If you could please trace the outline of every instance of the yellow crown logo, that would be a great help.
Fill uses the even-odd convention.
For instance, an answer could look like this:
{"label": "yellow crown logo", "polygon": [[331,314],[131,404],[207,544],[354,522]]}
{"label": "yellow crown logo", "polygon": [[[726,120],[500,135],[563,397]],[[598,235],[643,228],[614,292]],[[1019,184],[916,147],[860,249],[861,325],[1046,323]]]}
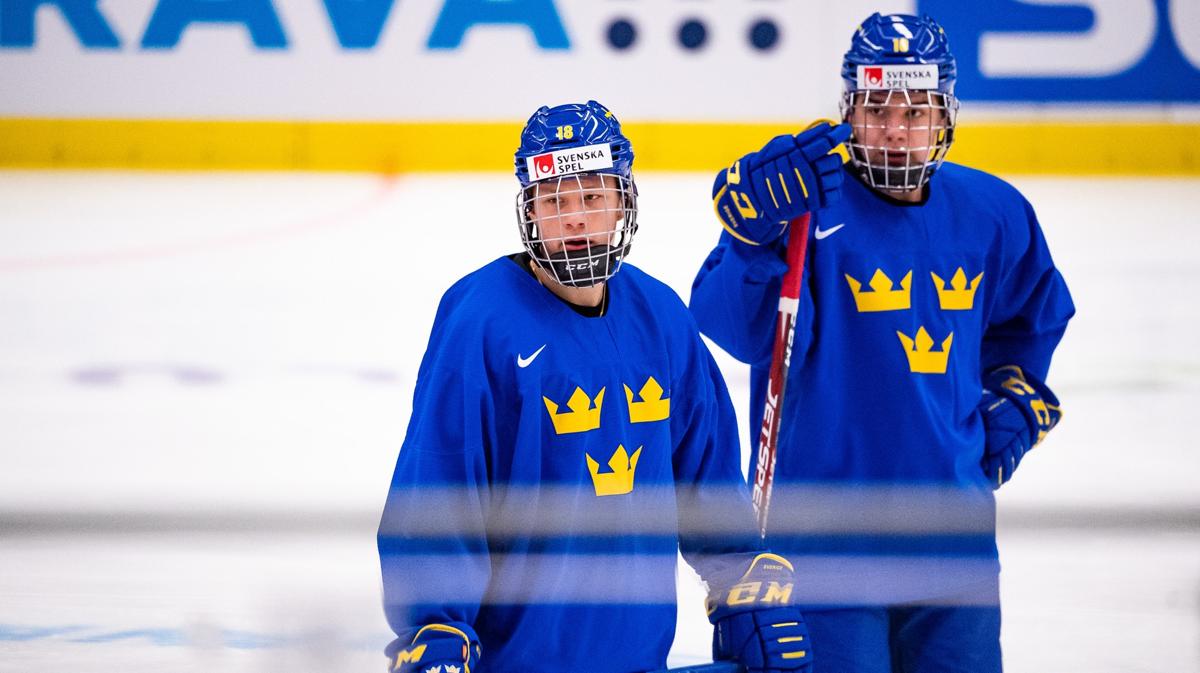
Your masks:
{"label": "yellow crown logo", "polygon": [[968,284],[963,268],[959,267],[952,277],[948,289],[942,278],[935,273],[930,272],[938,294],[941,310],[972,310],[974,298],[983,275],[982,271]]}
{"label": "yellow crown logo", "polygon": [[942,374],[946,372],[953,336],[953,331],[948,335],[942,343],[940,352],[931,351],[934,342],[923,326],[918,331],[914,340],[898,330],[897,334],[905,350],[911,372],[916,373]]}
{"label": "yellow crown logo", "polygon": [[581,388],[577,387],[567,403],[568,412],[560,412],[558,405],[547,397],[542,396],[556,433],[560,435],[565,434],[585,432],[600,427],[600,418],[605,389],[601,388],[595,399],[595,404],[593,409],[591,400]]}
{"label": "yellow crown logo", "polygon": [[632,492],[634,485],[635,472],[642,448],[641,446],[630,456],[622,445],[619,445],[607,464],[612,472],[599,473],[599,463],[588,454],[584,454],[593,483],[596,496],[622,495]]}
{"label": "yellow crown logo", "polygon": [[663,399],[663,389],[651,375],[638,393],[643,402],[634,402],[634,394],[628,385],[624,386],[631,423],[643,423],[663,420],[669,418],[670,408],[670,398]]}
{"label": "yellow crown logo", "polygon": [[854,297],[858,312],[878,312],[885,311],[906,310],[911,307],[911,291],[912,274],[911,270],[902,278],[900,290],[892,290],[893,282],[881,269],[877,269],[869,282],[870,292],[862,292],[862,284],[848,274],[844,274]]}

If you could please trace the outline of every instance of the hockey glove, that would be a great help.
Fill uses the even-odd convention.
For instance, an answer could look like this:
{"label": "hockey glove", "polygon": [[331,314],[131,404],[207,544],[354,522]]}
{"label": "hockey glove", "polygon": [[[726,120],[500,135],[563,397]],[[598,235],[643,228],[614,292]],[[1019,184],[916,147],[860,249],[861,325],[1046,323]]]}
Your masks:
{"label": "hockey glove", "polygon": [[811,671],[813,657],[807,627],[798,609],[789,605],[794,583],[792,566],[787,560],[774,554],[765,553],[757,556],[745,574],[732,586],[711,591],[707,600],[710,622],[714,624],[713,660],[735,660],[749,673],[781,673],[787,671]]}
{"label": "hockey glove", "polygon": [[995,369],[983,378],[983,395],[979,408],[985,428],[985,450],[982,462],[983,469],[995,489],[1007,482],[1012,476],[1024,455],[1041,441],[1059,421],[1062,415],[1058,400],[1046,385],[1013,364]]}
{"label": "hockey glove", "polygon": [[481,655],[481,650],[478,638],[473,629],[465,624],[457,622],[453,624],[430,624],[419,630],[408,647],[389,653],[392,658],[390,673],[470,673],[478,669],[478,662]]}
{"label": "hockey glove", "polygon": [[843,143],[850,137],[851,130],[848,124],[835,125],[823,120],[815,123],[798,136],[782,135],[773,139],[758,151],[746,155],[718,174],[713,187],[714,206],[718,218],[735,239],[753,245],[767,244],[777,238],[790,220],[823,207],[839,198],[843,177],[841,166],[849,157]]}

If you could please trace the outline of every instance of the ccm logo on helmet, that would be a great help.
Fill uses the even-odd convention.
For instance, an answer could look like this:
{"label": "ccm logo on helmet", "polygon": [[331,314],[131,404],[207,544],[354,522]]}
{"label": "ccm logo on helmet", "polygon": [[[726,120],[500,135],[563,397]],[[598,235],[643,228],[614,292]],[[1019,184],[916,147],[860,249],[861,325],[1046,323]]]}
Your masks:
{"label": "ccm logo on helmet", "polygon": [[531,179],[536,180],[550,177],[612,168],[614,164],[609,144],[604,143],[540,154],[527,158],[527,164]]}
{"label": "ccm logo on helmet", "polygon": [[584,261],[576,263],[572,263],[568,262],[566,266],[567,266],[568,271],[574,272],[579,271],[586,271],[595,266],[599,263],[600,259],[595,259],[588,261]]}

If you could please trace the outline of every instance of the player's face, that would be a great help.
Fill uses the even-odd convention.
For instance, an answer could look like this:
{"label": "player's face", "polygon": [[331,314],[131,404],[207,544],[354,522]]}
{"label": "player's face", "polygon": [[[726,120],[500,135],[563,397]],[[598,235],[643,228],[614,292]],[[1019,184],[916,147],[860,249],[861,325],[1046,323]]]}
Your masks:
{"label": "player's face", "polygon": [[610,245],[619,223],[624,218],[625,206],[618,179],[614,176],[599,174],[565,176],[559,179],[534,183],[529,215],[537,226],[537,235],[548,256],[564,251],[584,250],[591,246]]}
{"label": "player's face", "polygon": [[873,91],[868,94],[857,95],[849,110],[847,121],[852,125],[858,152],[867,155],[858,157],[870,165],[892,169],[923,166],[936,152],[939,140],[948,128],[943,94],[920,91],[889,91]]}

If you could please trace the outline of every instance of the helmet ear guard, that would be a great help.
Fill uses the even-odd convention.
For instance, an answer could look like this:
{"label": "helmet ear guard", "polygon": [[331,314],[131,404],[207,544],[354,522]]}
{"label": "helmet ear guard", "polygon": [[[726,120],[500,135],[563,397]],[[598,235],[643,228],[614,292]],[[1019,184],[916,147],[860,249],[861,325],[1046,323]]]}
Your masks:
{"label": "helmet ear guard", "polygon": [[872,188],[888,191],[909,191],[922,188],[941,165],[953,141],[958,105],[953,92],[956,81],[956,64],[943,29],[928,14],[920,17],[900,14],[882,15],[875,13],[859,26],[843,59],[842,74],[844,89],[841,105],[843,120],[851,125],[854,134],[848,143],[851,164]]}
{"label": "helmet ear guard", "polygon": [[604,282],[618,271],[637,229],[637,189],[632,177],[633,150],[614,115],[597,101],[539,108],[527,122],[514,158],[515,173],[522,186],[517,198],[516,211],[522,241],[531,258],[562,285],[585,287]]}

